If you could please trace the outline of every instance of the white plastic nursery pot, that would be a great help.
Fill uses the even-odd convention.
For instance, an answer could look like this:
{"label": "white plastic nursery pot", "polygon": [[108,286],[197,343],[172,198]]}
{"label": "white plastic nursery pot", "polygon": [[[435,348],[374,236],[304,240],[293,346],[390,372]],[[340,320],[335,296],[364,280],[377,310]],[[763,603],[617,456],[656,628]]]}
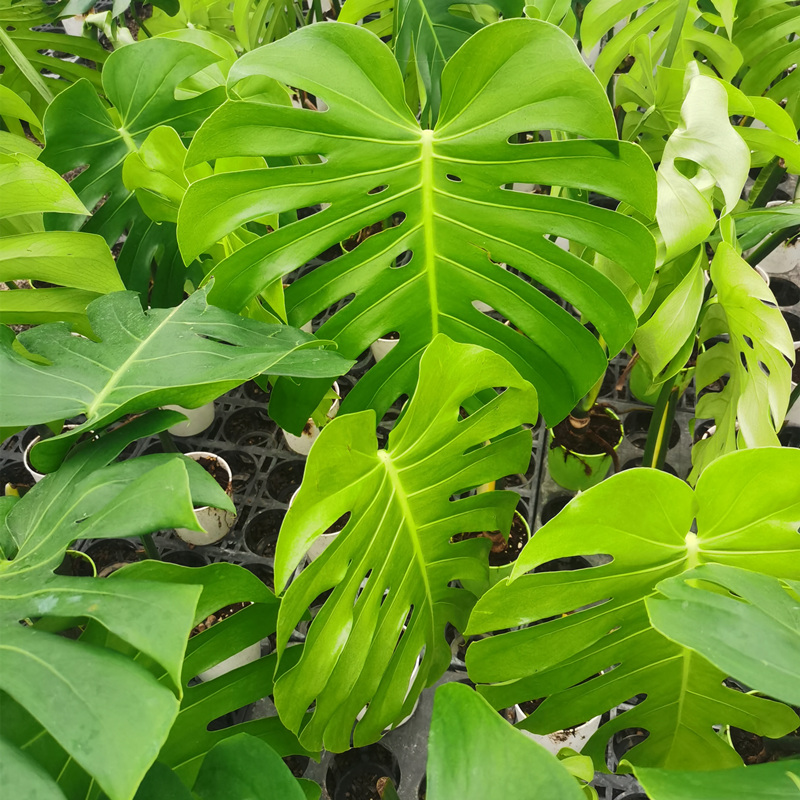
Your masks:
{"label": "white plastic nursery pot", "polygon": [[210,427],[214,420],[215,415],[214,400],[197,408],[191,409],[175,405],[165,405],[162,408],[179,412],[185,415],[188,419],[184,422],[180,422],[168,428],[168,432],[174,436],[185,437],[193,436],[203,432]]}
{"label": "white plastic nursery pot", "polygon": [[380,362],[398,343],[399,339],[384,338],[380,338],[369,346],[375,362]]}
{"label": "white plastic nursery pot", "polygon": [[[230,530],[235,520],[235,514],[225,510],[207,506],[194,509],[196,517],[203,531],[195,531],[182,528],[175,529],[177,535],[184,541],[193,545],[208,545],[220,541]],[[212,453],[203,451],[198,451],[185,454],[187,457],[199,462],[204,458],[213,460],[223,468],[227,475],[227,486],[225,490],[229,497],[233,500],[232,473],[230,467],[224,459]]]}
{"label": "white plastic nursery pot", "polygon": [[[283,436],[287,445],[292,451],[302,455],[308,455],[314,442],[318,437],[321,431],[319,427],[309,418],[301,434],[297,436],[282,429]],[[329,420],[332,420],[338,412],[340,401],[338,397],[332,401],[329,410],[326,415]],[[338,395],[339,391],[338,383],[333,383],[333,391]]]}
{"label": "white plastic nursery pot", "polygon": [[[599,715],[581,725],[545,735],[537,734],[524,730],[522,732],[544,747],[555,756],[560,750],[565,747],[580,752],[589,739],[600,726],[601,717]],[[518,705],[514,705],[515,723],[521,723],[527,716]]]}
{"label": "white plastic nursery pot", "polygon": [[253,662],[261,657],[261,643],[257,642],[247,647],[216,665],[198,674],[198,678],[204,682],[212,680],[237,668]]}
{"label": "white plastic nursery pot", "polygon": [[23,460],[24,466],[33,479],[36,484],[43,479],[45,475],[34,470],[30,463],[29,456],[32,447],[39,442],[41,437],[37,436],[26,446],[23,455]]}
{"label": "white plastic nursery pot", "polygon": [[[41,440],[41,436],[36,435],[25,448],[23,452],[23,465],[32,477],[35,483],[39,483],[47,474],[40,473],[33,468],[30,461],[30,452],[35,445]],[[63,427],[62,432],[63,433],[78,427],[76,424],[68,424]]]}

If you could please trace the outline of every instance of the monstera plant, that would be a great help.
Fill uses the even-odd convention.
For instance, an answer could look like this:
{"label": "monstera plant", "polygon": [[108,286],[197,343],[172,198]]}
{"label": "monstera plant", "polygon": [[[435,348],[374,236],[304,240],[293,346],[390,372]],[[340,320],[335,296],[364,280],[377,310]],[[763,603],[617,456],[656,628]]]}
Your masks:
{"label": "monstera plant", "polygon": [[[452,543],[451,538],[464,531],[508,530],[518,496],[498,491],[451,499],[455,495],[526,467],[531,447],[531,433],[517,426],[537,420],[536,391],[501,357],[477,346],[455,343],[440,333],[421,357],[418,387],[383,450],[378,448],[373,410],[338,417],[325,427],[310,455],[302,486],[284,522],[276,554],[276,587],[283,588],[313,541],[343,514],[350,514],[346,525],[335,541],[292,582],[284,596],[278,616],[278,649],[281,654],[292,631],[316,597],[333,589],[312,622],[301,659],[277,678],[273,697],[282,719],[308,749],[347,750],[356,717],[355,745],[376,740],[384,729],[410,713],[422,689],[434,683],[446,669],[452,655],[444,634],[447,621],[463,629],[476,596],[451,584],[454,580],[487,581],[489,540],[473,539]],[[505,386],[505,390],[474,413],[461,419],[462,405],[479,391]],[[304,713],[315,702],[310,720]]]}
{"label": "monstera plant", "polygon": [[44,421],[61,420],[84,414],[87,420],[70,430],[40,442],[32,449],[31,464],[45,472],[55,470],[71,444],[86,432],[107,426],[125,415],[172,403],[195,409],[260,373],[334,378],[351,364],[335,352],[324,351],[325,342],[290,328],[248,320],[206,304],[206,291],[198,291],[176,308],[143,310],[134,292],[116,292],[94,301],[87,310],[92,333],[99,341],[73,336],[63,323],[38,327],[20,334],[18,341],[32,354],[40,356],[45,363],[37,363],[14,350],[14,339],[7,327],[0,330],[0,363],[11,388],[4,390],[6,401],[0,414],[0,426],[13,431]]}
{"label": "monstera plant", "polygon": [[49,106],[43,122],[46,144],[40,160],[59,173],[73,172],[71,185],[92,216],[49,220],[50,227],[78,228],[101,235],[112,248],[125,232],[126,237],[116,263],[126,287],[141,293],[144,305],[149,301],[152,262],[156,262],[157,305],[172,306],[182,299],[186,271],[177,255],[174,224],[157,224],[145,215],[132,192],[125,187],[122,178],[123,164],[128,153],[135,152],[152,129],[159,125],[173,125],[180,135],[190,135],[225,98],[225,89],[211,80],[201,90],[183,85],[191,77],[222,60],[220,53],[190,41],[157,38],[122,48],[110,56],[102,74],[102,92],[112,105],[109,109],[93,85],[83,79],[63,91]]}
{"label": "monstera plant", "polygon": [[[712,729],[715,724],[727,724],[768,736],[781,736],[799,725],[797,715],[788,707],[724,686],[725,673],[693,650],[664,637],[652,624],[647,608],[659,582],[707,564],[741,567],[779,579],[796,580],[800,572],[798,529],[800,525],[800,452],[782,448],[758,448],[729,454],[715,461],[701,475],[694,491],[684,482],[660,470],[637,470],[621,473],[580,496],[535,535],[517,559],[511,576],[481,596],[472,613],[468,632],[521,628],[473,643],[467,654],[467,667],[480,692],[496,707],[539,698],[547,698],[523,723],[528,730],[544,733],[576,725],[637,695],[645,695],[635,707],[601,726],[584,749],[601,766],[607,738],[621,729],[642,728],[650,735],[625,756],[632,764],[645,767],[706,769],[740,765],[739,755]],[[574,571],[533,573],[536,567],[561,556],[604,555],[607,563]]]}
{"label": "monstera plant", "polygon": [[[187,262],[237,227],[264,214],[317,206],[317,212],[241,248],[214,268],[210,302],[238,312],[270,282],[361,231],[357,246],[291,283],[285,294],[289,321],[299,326],[333,305],[348,300],[318,331],[351,358],[387,332],[399,332],[399,344],[361,379],[342,405],[343,413],[373,407],[380,416],[399,396],[413,392],[421,352],[439,334],[491,349],[511,362],[523,377],[537,385],[544,419],[554,423],[563,418],[603,372],[607,363],[604,347],[576,318],[530,283],[535,281],[558,293],[594,324],[612,354],[632,336],[637,320],[617,284],[595,268],[589,253],[601,253],[644,289],[653,275],[653,238],[638,220],[572,198],[568,188],[613,196],[651,216],[654,209],[654,176],[649,160],[637,146],[617,141],[612,111],[602,90],[564,32],[544,22],[520,19],[501,22],[481,29],[456,52],[443,71],[441,109],[434,130],[422,128],[404,100],[402,76],[390,51],[368,30],[340,24],[312,26],[242,57],[229,73],[229,92],[243,80],[265,75],[314,95],[326,104],[324,112],[230,100],[209,118],[193,139],[186,165],[221,157],[262,155],[297,159],[297,164],[216,175],[194,182],[187,191],[178,219],[178,238]],[[320,382],[316,400],[308,387],[279,380],[272,395],[271,412],[286,427],[301,428],[327,386]],[[512,191],[515,181],[562,188],[543,194]],[[556,235],[581,245],[587,260],[555,245]],[[520,141],[520,133],[555,130],[551,141]],[[474,307],[480,301],[511,321],[511,328]]]}
{"label": "monstera plant", "polygon": [[[112,800],[131,798],[177,718],[182,694],[181,665],[201,588],[193,585],[173,586],[147,581],[101,581],[55,574],[69,545],[78,537],[134,536],[172,525],[199,529],[192,507],[209,504],[232,510],[230,499],[199,465],[177,455],[154,455],[111,464],[129,442],[167,427],[178,416],[172,411],[140,418],[76,450],[56,474],[47,477],[22,498],[0,497],[0,590],[3,595],[0,646],[0,708],[2,715],[3,785],[11,796],[61,797],[54,781],[69,783],[74,772],[86,772]],[[116,645],[108,646],[57,635],[91,619]],[[143,654],[144,662],[135,660],[123,651],[126,645]]]}

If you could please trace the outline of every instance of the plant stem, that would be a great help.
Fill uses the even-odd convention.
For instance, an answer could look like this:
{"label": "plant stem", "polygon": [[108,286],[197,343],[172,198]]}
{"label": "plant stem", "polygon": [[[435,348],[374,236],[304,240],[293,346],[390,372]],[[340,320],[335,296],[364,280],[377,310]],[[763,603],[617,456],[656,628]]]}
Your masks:
{"label": "plant stem", "polygon": [[158,434],[162,447],[163,452],[168,453],[180,453],[180,451],[177,447],[171,435],[167,431],[163,431]]}
{"label": "plant stem", "polygon": [[679,4],[676,10],[676,13],[667,47],[662,64],[665,67],[671,67],[674,56],[679,42],[689,6],[689,0],[679,0]]}
{"label": "plant stem", "polygon": [[153,539],[152,534],[144,534],[139,537],[143,545],[146,554],[149,559],[156,560],[160,560],[159,552]]}
{"label": "plant stem", "polygon": [[773,233],[752,252],[746,259],[747,263],[753,266],[758,264],[785,241],[792,239],[800,232],[800,226],[794,226]]}
{"label": "plant stem", "polygon": [[679,392],[676,383],[677,374],[663,384],[655,407],[649,428],[642,464],[643,467],[663,468],[668,448],[669,434],[675,414]]}
{"label": "plant stem", "polygon": [[750,208],[758,208],[765,207],[772,197],[774,192],[786,173],[786,169],[781,166],[779,158],[776,155],[767,166],[762,169],[755,182],[749,198],[750,204]]}

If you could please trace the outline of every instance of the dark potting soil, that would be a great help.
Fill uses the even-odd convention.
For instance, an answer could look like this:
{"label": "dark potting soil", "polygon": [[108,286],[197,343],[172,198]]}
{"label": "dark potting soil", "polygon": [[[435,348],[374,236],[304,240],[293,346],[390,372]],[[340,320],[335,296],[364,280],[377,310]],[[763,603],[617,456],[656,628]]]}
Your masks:
{"label": "dark potting soil", "polygon": [[201,467],[213,477],[221,488],[225,491],[231,490],[231,486],[227,471],[224,468],[217,460],[204,456],[200,456],[197,460]]}
{"label": "dark potting soil", "polygon": [[295,778],[301,778],[304,774],[311,759],[307,756],[297,755],[291,755],[283,758],[284,763],[287,765]]}
{"label": "dark potting soil", "polygon": [[[730,731],[731,742],[734,748],[741,757],[746,765],[774,762],[791,757],[797,757],[800,752],[800,727],[779,739],[764,737],[731,726]],[[800,714],[800,708],[793,707],[796,713]]]}
{"label": "dark potting soil", "polygon": [[484,532],[470,532],[459,534],[453,537],[453,542],[477,538],[489,538],[492,544],[489,554],[489,564],[494,567],[503,566],[511,563],[517,559],[521,550],[527,542],[527,530],[524,522],[519,514],[514,514],[508,540],[505,541],[500,531]]}
{"label": "dark potting soil", "polygon": [[270,509],[260,513],[251,519],[247,526],[244,536],[246,546],[252,553],[263,557],[274,558],[279,531],[286,512],[281,509]]}
{"label": "dark potting soil", "polygon": [[519,704],[520,708],[526,716],[530,716],[542,703],[544,700],[544,698],[539,698],[534,700],[524,702]]}
{"label": "dark potting soil", "polygon": [[381,800],[381,795],[377,785],[381,779],[386,777],[379,765],[365,765],[356,768],[342,778],[335,795],[335,800]]}
{"label": "dark potting soil", "polygon": [[327,528],[324,532],[325,534],[329,534],[341,532],[346,525],[350,517],[350,512],[348,512],[339,518]]}
{"label": "dark potting soil", "polygon": [[568,417],[553,428],[553,439],[550,445],[551,449],[559,445],[574,453],[581,455],[598,455],[610,453],[620,440],[622,433],[622,427],[619,420],[608,415],[603,407],[596,406],[589,411],[589,423],[583,428],[575,428]]}
{"label": "dark potting soil", "polygon": [[271,471],[267,479],[267,490],[272,497],[280,502],[288,503],[291,497],[300,485],[302,480],[306,461],[300,460],[283,462]]}
{"label": "dark potting soil", "polygon": [[206,630],[237,612],[250,605],[250,602],[238,602],[227,606],[210,615],[204,620],[194,627],[190,633],[190,638]]}
{"label": "dark potting soil", "polygon": [[[94,563],[98,574],[102,572],[109,567],[118,564],[132,563],[141,560],[142,554],[131,541],[110,539],[95,542],[86,549],[86,553]],[[86,559],[79,557],[72,561],[73,574],[80,577],[88,577],[93,575],[92,567]]]}

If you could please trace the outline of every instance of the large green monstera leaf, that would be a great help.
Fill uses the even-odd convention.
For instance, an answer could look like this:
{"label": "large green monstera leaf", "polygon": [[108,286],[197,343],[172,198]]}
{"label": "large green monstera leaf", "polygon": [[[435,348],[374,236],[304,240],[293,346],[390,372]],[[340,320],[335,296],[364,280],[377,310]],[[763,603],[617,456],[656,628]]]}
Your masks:
{"label": "large green monstera leaf", "polygon": [[[295,736],[285,729],[275,716],[240,722],[227,727],[209,730],[210,723],[271,693],[276,657],[274,652],[217,676],[198,682],[191,680],[198,674],[273,634],[277,618],[278,602],[272,592],[251,572],[234,564],[219,563],[200,568],[187,568],[150,559],[128,566],[112,574],[104,584],[111,591],[120,580],[124,586],[171,586],[180,591],[188,587],[202,590],[194,608],[192,625],[196,625],[229,605],[243,603],[247,606],[188,639],[179,673],[182,690],[179,712],[158,754],[158,760],[150,769],[136,796],[140,800],[164,797],[170,800],[180,796],[176,788],[169,794],[163,780],[165,773],[175,787],[192,786],[208,752],[225,740],[247,733],[270,745],[282,756],[293,754],[316,755],[303,749]],[[74,765],[71,769],[69,797],[92,798],[90,776]],[[113,644],[107,631],[95,621],[90,621],[82,640],[93,645],[105,647]],[[159,785],[165,794],[153,794]]]}
{"label": "large green monstera leaf", "polygon": [[[590,263],[553,242],[558,235],[610,258],[645,288],[653,273],[654,241],[642,225],[629,217],[563,196],[569,187],[611,195],[652,215],[655,200],[653,166],[637,145],[616,141],[612,111],[603,92],[567,35],[548,23],[519,18],[487,26],[471,37],[444,67],[441,111],[435,130],[422,129],[404,101],[402,76],[389,50],[369,31],[340,23],[312,26],[242,57],[230,72],[229,89],[249,76],[266,75],[314,94],[328,106],[324,112],[230,101],[209,118],[191,143],[187,165],[222,156],[321,156],[296,165],[216,175],[191,184],[179,213],[178,236],[185,260],[191,259],[240,225],[263,215],[322,204],[322,210],[243,247],[215,268],[212,302],[238,312],[272,281],[342,241],[370,228],[359,245],[290,284],[285,295],[290,324],[301,324],[344,299],[350,300],[318,330],[352,358],[389,331],[399,331],[399,344],[357,384],[342,406],[346,412],[372,407],[380,415],[401,395],[413,392],[420,354],[438,333],[490,349],[503,356],[539,390],[543,416],[553,424],[568,413],[604,370],[607,356],[595,337],[572,315],[530,283],[542,282],[576,307],[596,326],[611,352],[618,352],[635,330],[635,317],[621,290]],[[272,396],[272,413],[296,428],[304,423],[312,402],[298,403],[299,388],[279,381]],[[550,195],[511,191],[514,181],[561,187]],[[513,144],[523,132],[558,130],[555,140]],[[482,301],[512,322],[511,328],[475,307]]]}
{"label": "large green monstera leaf", "polygon": [[[199,530],[192,506],[211,505],[232,509],[232,504],[214,480],[194,462],[176,455],[155,455],[109,464],[129,442],[162,429],[178,416],[173,412],[162,412],[137,420],[74,452],[58,472],[45,478],[22,498],[0,498],[0,594],[3,602],[0,623],[0,712],[2,716],[3,786],[9,797],[73,797],[70,787],[74,772],[88,772],[111,800],[128,800],[158,753],[178,713],[182,692],[181,667],[201,588],[145,581],[81,579],[54,574],[64,558],[65,549],[78,537],[101,538],[138,535],[177,525]],[[91,619],[117,642],[108,648],[56,634]],[[122,647],[131,647],[145,656],[145,664],[123,655]]]}
{"label": "large green monstera leaf", "polygon": [[[173,270],[177,248],[174,225],[157,225],[144,214],[133,193],[127,190],[122,179],[123,164],[128,154],[136,151],[151,130],[160,125],[170,125],[181,135],[190,135],[225,98],[225,88],[217,85],[200,94],[180,93],[180,83],[222,59],[218,53],[192,42],[157,37],[122,48],[110,57],[103,72],[103,91],[113,107],[107,108],[91,84],[82,80],[62,92],[49,107],[44,119],[46,146],[40,158],[43,162],[60,173],[83,169],[70,183],[86,207],[95,211],[84,223],[82,218],[48,220],[50,227],[77,228],[102,235],[110,247],[114,246],[122,234],[127,232],[128,237],[118,257],[118,266],[126,286],[147,296],[153,258],[158,262],[157,279],[163,280],[164,273]],[[170,293],[174,303],[181,298],[185,272],[182,268],[170,282],[176,289]]]}
{"label": "large green monstera leaf", "polygon": [[[576,498],[526,544],[509,578],[491,589],[477,602],[469,623],[468,634],[524,626],[519,630],[471,643],[467,656],[468,672],[486,698],[497,708],[521,701],[546,698],[523,725],[536,733],[546,733],[577,725],[637,695],[646,695],[637,705],[601,726],[582,751],[601,763],[609,736],[622,729],[641,728],[650,736],[624,756],[635,765],[682,769],[724,768],[742,763],[739,756],[711,727],[725,723],[766,736],[781,736],[798,726],[797,715],[787,707],[722,685],[726,674],[692,650],[668,640],[652,627],[645,603],[660,581],[707,562],[742,567],[778,578],[796,580],[800,574],[800,452],[786,448],[763,448],[733,453],[717,460],[700,477],[695,492],[684,482],[664,472],[640,468],[620,473]],[[534,568],[561,556],[610,555],[610,564],[572,571],[530,573]]]}
{"label": "large green monstera leaf", "polygon": [[206,290],[198,290],[177,308],[143,311],[134,292],[116,292],[96,299],[87,310],[95,341],[72,335],[64,323],[45,325],[20,333],[19,341],[29,353],[43,357],[48,363],[35,363],[12,349],[13,336],[8,328],[0,328],[0,365],[4,378],[4,401],[0,416],[0,427],[16,428],[84,414],[87,421],[72,430],[40,442],[31,451],[31,463],[44,473],[56,469],[70,443],[86,431],[100,429],[125,415],[172,403],[195,409],[260,373],[334,379],[352,365],[337,353],[323,350],[327,343],[292,328],[249,320],[206,304]]}
{"label": "large green monstera leaf", "polygon": [[[353,735],[356,746],[379,739],[382,730],[409,714],[423,688],[435,682],[449,665],[451,653],[443,632],[448,621],[462,630],[476,597],[466,590],[450,586],[456,580],[484,581],[488,578],[487,538],[450,542],[460,532],[508,530],[518,495],[497,490],[451,501],[451,496],[524,468],[530,456],[531,433],[517,426],[537,420],[536,391],[499,356],[475,346],[456,343],[440,334],[421,358],[419,385],[383,451],[377,448],[374,411],[339,416],[325,428],[310,454],[301,488],[284,521],[276,554],[276,588],[284,586],[314,540],[346,512],[351,516],[334,542],[291,583],[283,599],[278,619],[278,653],[311,603],[326,590],[333,590],[310,626],[302,658],[276,679],[274,698],[280,716],[290,730],[300,731],[300,743],[310,749],[347,750],[355,718],[368,706]],[[470,396],[493,387],[508,387],[479,410],[462,420],[460,410]],[[305,712],[314,701],[313,715],[306,721]]]}

